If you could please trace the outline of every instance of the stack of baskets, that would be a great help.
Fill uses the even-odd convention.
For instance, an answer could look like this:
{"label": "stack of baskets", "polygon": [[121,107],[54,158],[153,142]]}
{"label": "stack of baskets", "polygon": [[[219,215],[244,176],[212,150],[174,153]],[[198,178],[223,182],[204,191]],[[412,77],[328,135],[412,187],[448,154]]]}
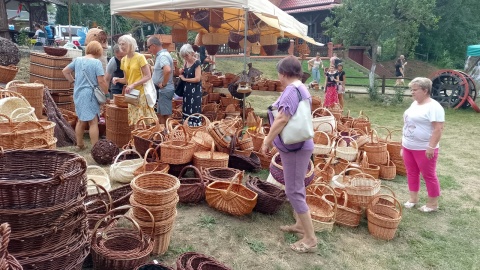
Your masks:
{"label": "stack of baskets", "polygon": [[390,160],[395,166],[396,174],[399,175],[406,176],[406,170],[404,162],[402,157],[400,154],[402,147],[401,139],[397,141],[392,138],[392,134],[400,131],[402,130],[389,130],[389,133],[385,140],[386,144],[387,144],[387,148],[389,155]]}
{"label": "stack of baskets", "polygon": [[63,76],[62,69],[72,62],[72,58],[60,56],[54,56],[44,53],[30,52],[30,82],[36,82],[44,84],[50,91],[54,100],[59,108],[75,111],[73,101],[73,93],[72,84]]}
{"label": "stack of baskets", "polygon": [[89,252],[90,242],[88,235],[88,227],[85,208],[83,202],[86,195],[86,162],[84,158],[76,154],[68,152],[52,150],[15,150],[0,152],[0,167],[4,168],[0,172],[0,221],[10,223],[12,231],[10,238],[9,253],[16,257],[24,269],[80,269],[83,261]]}
{"label": "stack of baskets", "polygon": [[109,104],[105,106],[106,110],[105,116],[106,120],[106,138],[114,142],[118,147],[122,147],[130,141],[131,135],[131,130],[128,124],[128,108],[119,107],[113,104]]}
{"label": "stack of baskets", "polygon": [[9,149],[55,149],[57,140],[54,136],[54,130],[56,123],[44,120],[38,121],[13,122],[7,115],[0,115],[0,118],[8,120],[5,122],[0,122],[0,147],[6,150]]}
{"label": "stack of baskets", "polygon": [[[177,177],[163,173],[154,172],[139,175],[132,180],[131,185],[133,193],[130,199],[130,204],[134,207],[131,215],[145,233],[151,233],[154,240],[153,254],[164,254],[168,249],[175,219],[177,214],[176,207],[179,200],[177,191],[181,185]],[[152,225],[150,214],[154,217],[154,222]],[[141,208],[146,208],[150,213],[146,212]]]}

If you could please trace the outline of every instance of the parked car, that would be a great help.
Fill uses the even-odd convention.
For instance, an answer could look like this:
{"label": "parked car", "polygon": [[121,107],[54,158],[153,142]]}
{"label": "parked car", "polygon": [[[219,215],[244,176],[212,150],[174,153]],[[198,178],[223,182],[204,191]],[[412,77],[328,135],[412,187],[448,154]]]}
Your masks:
{"label": "parked car", "polygon": [[70,35],[71,35],[73,43],[78,46],[83,46],[84,44],[85,39],[84,37],[88,31],[88,28],[83,26],[65,25],[56,25],[55,28],[55,42],[58,43],[64,41],[69,41],[70,39]]}

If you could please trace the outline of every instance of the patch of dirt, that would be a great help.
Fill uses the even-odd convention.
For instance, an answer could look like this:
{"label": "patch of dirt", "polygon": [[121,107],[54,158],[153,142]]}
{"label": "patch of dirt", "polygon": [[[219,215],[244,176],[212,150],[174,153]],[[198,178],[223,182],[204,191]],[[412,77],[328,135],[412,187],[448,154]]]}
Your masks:
{"label": "patch of dirt", "polygon": [[[436,67],[429,63],[413,59],[407,59],[407,64],[405,67],[405,76],[408,78],[421,77],[425,77],[430,78],[433,73],[439,70],[440,69]],[[385,68],[394,70],[395,68],[395,60],[390,60],[392,61],[388,61],[380,62]]]}

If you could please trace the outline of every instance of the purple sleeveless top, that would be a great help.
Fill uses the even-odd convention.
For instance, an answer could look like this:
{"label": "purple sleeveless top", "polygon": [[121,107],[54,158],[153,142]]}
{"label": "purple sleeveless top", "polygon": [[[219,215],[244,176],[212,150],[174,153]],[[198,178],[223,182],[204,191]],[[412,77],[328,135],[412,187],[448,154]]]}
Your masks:
{"label": "purple sleeveless top", "polygon": [[[272,105],[272,107],[278,108],[279,113],[281,111],[286,114],[293,116],[296,112],[300,101],[299,101],[297,89],[294,84],[289,84],[285,89],[282,94]],[[285,145],[281,140],[279,135],[274,139],[273,143],[277,148],[279,150],[283,152],[290,152],[294,149],[303,150],[313,150],[314,146],[312,138],[304,142],[297,143],[293,144],[288,144],[286,148]],[[303,99],[310,99],[310,106],[311,104],[311,96],[307,89],[305,85],[300,83],[298,89]],[[269,109],[268,114],[270,123],[273,124],[274,118],[272,113]]]}

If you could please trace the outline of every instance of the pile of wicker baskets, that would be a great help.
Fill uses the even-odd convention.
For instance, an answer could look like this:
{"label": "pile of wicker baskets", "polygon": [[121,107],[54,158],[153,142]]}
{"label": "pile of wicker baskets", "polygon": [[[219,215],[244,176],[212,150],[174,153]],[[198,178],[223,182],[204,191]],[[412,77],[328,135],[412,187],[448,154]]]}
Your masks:
{"label": "pile of wicker baskets", "polygon": [[177,258],[176,263],[176,270],[207,270],[211,269],[220,270],[228,270],[232,269],[228,267],[214,258],[201,253],[195,252],[187,252],[182,254]]}
{"label": "pile of wicker baskets", "polygon": [[9,254],[7,248],[9,244],[11,232],[11,229],[8,223],[2,223],[0,226],[0,269],[13,270],[19,270],[23,269],[19,262],[15,259],[15,257]]}
{"label": "pile of wicker baskets", "polygon": [[76,154],[62,151],[50,150],[15,150],[0,152],[0,165],[3,169],[0,173],[0,197],[4,199],[0,200],[0,221],[9,223],[11,227],[10,244],[8,248],[9,253],[14,256],[25,269],[79,269],[89,251],[88,227],[85,208],[83,202],[86,195],[86,162],[84,158]]}
{"label": "pile of wicker baskets", "polygon": [[55,56],[44,53],[30,52],[30,82],[37,82],[42,84],[49,89],[55,102],[59,108],[75,111],[73,103],[73,93],[72,84],[63,76],[62,69],[72,62],[72,58],[61,56]]}
{"label": "pile of wicker baskets", "polygon": [[[177,191],[181,185],[177,177],[164,173],[153,172],[139,175],[132,180],[131,185],[133,193],[130,199],[130,204],[134,207],[131,216],[140,226],[143,231],[150,234],[154,240],[153,254],[164,254],[167,250],[169,245],[174,223],[177,215],[176,206],[179,200]],[[153,216],[154,223],[151,222],[151,216]],[[145,211],[146,208],[149,212]]]}

